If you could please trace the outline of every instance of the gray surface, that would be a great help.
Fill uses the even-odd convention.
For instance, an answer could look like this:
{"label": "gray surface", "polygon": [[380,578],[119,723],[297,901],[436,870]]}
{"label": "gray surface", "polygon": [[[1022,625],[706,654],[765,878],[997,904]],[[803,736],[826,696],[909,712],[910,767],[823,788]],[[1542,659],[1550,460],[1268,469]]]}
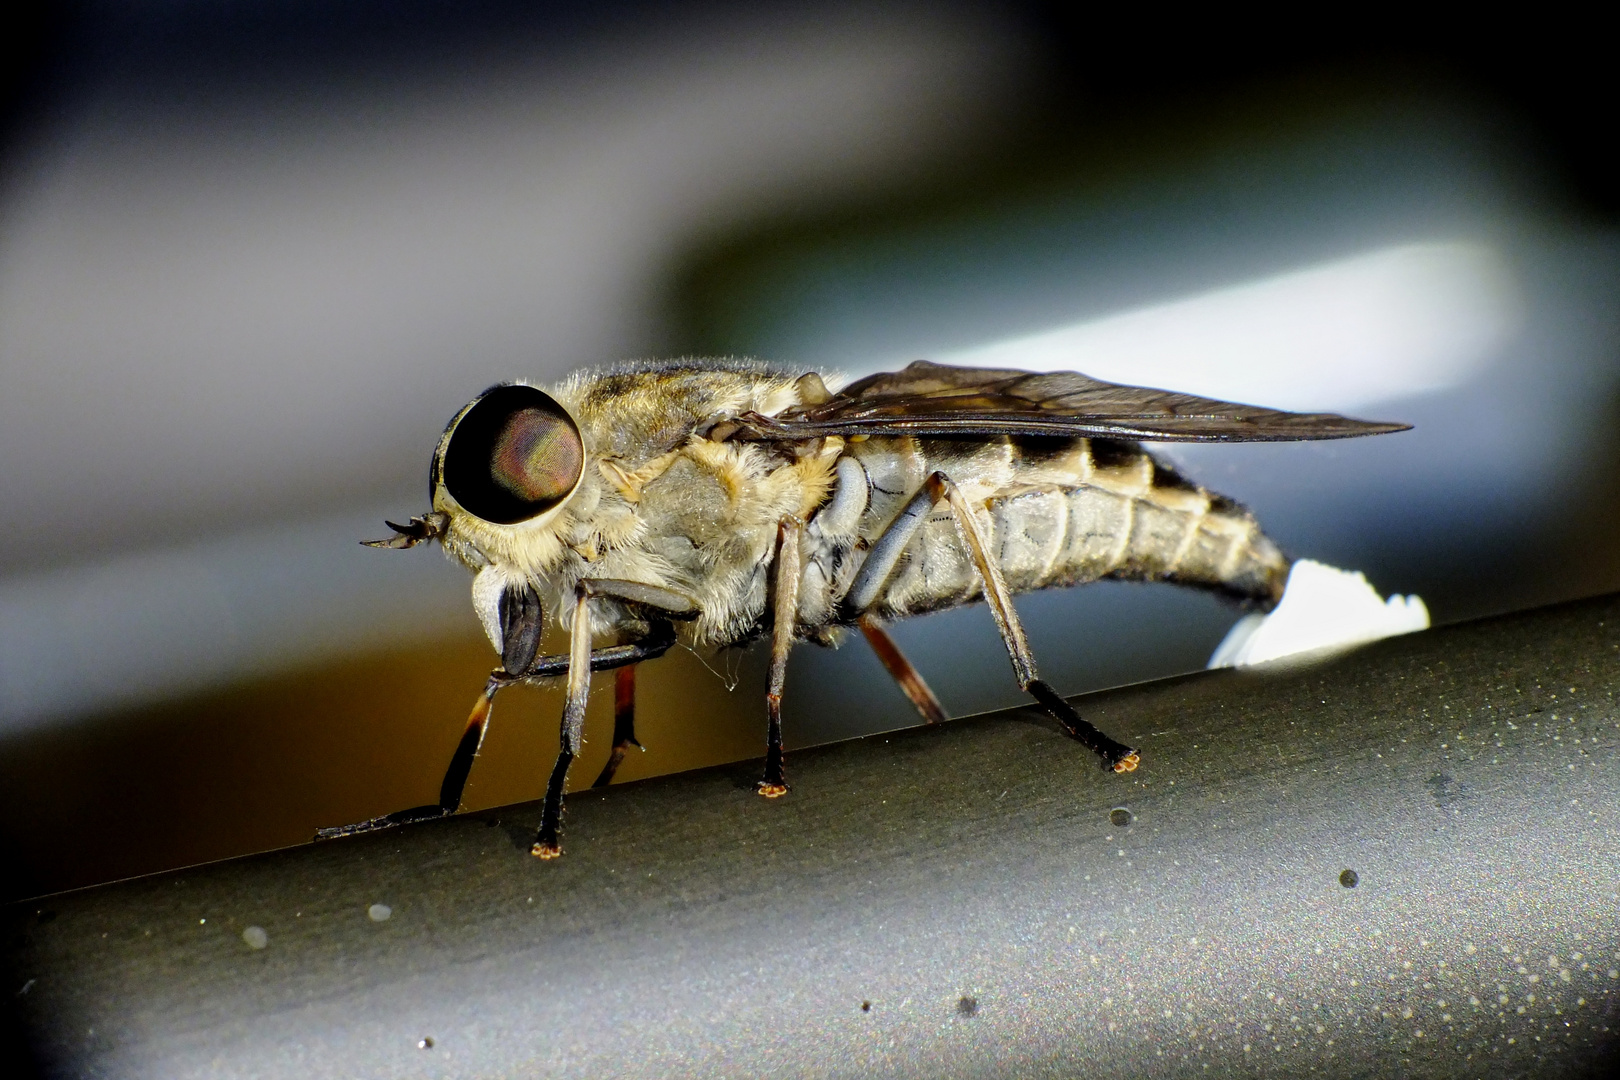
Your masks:
{"label": "gray surface", "polygon": [[[728,767],[573,796],[562,861],[544,865],[524,854],[538,812],[527,806],[33,901],[13,908],[13,992],[40,1052],[63,1074],[136,1076],[835,1075],[1192,1075],[1196,1074],[1546,1076],[1593,1070],[1615,1054],[1620,969],[1620,599],[1611,598],[1386,642],[1310,669],[1201,675],[1092,695],[1081,711],[1143,749],[1144,767],[1128,778],[1100,775],[1084,751],[1026,713],[972,719],[793,754],[791,797],[770,803],[751,794],[755,765]],[[243,940],[250,925],[266,931],[262,950]]]}

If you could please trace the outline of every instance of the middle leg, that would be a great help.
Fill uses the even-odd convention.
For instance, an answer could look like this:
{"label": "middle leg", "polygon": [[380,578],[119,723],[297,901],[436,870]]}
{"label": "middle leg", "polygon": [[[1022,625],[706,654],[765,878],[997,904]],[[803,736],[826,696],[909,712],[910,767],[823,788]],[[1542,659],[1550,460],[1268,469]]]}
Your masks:
{"label": "middle leg", "polygon": [[568,771],[580,747],[584,717],[588,700],[591,670],[591,639],[588,589],[582,587],[577,590],[570,636],[570,650],[566,703],[560,727],[560,751],[549,780],[543,805],[541,823],[530,853],[542,859],[552,859],[561,855],[560,828],[564,792]]}

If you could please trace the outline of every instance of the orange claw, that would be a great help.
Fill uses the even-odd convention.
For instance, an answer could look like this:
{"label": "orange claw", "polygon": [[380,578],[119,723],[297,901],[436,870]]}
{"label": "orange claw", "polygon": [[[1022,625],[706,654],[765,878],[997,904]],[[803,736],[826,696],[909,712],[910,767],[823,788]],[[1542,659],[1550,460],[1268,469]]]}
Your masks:
{"label": "orange claw", "polygon": [[562,853],[560,845],[536,843],[531,848],[532,855],[543,860],[557,859]]}
{"label": "orange claw", "polygon": [[1131,772],[1136,770],[1140,761],[1139,755],[1134,751],[1113,765],[1113,770],[1117,773]]}
{"label": "orange claw", "polygon": [[768,798],[777,798],[787,794],[788,790],[787,785],[768,783],[761,781],[757,786],[756,790],[759,795]]}

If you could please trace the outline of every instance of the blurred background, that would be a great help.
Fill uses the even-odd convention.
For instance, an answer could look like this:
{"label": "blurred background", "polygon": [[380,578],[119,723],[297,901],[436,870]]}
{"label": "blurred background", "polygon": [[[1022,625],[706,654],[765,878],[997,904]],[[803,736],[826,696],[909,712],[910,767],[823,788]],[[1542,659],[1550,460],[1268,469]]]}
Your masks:
{"label": "blurred background", "polygon": [[[466,574],[431,551],[371,552],[355,543],[426,507],[426,462],[443,423],[484,385],[642,356],[744,354],[856,376],[918,359],[1062,370],[1258,403],[1414,423],[1408,434],[1332,445],[1173,447],[1167,454],[1206,485],[1248,503],[1288,552],[1363,571],[1384,592],[1420,593],[1443,622],[1603,592],[1619,586],[1620,182],[1613,157],[1614,89],[1598,34],[1571,24],[1498,27],[1188,23],[1157,13],[1105,24],[1070,6],[1044,3],[522,3],[96,0],[37,7],[7,40],[0,168],[0,456],[8,527],[0,531],[0,830],[7,896],[24,896],[308,840],[312,830],[430,801],[494,655],[473,620]],[[1104,584],[1020,601],[1044,675],[1067,694],[1199,668],[1239,613],[1211,597],[1162,587]],[[677,653],[641,669],[641,753],[619,772],[625,780],[761,754],[764,662],[757,652]],[[915,723],[911,709],[859,641],[795,652],[786,705],[790,748]],[[894,631],[955,715],[1020,700],[990,618],[975,607],[905,623]],[[467,792],[475,808],[538,798],[556,748],[554,690],[506,691]],[[589,783],[607,754],[612,691],[599,679],[576,783]]]}

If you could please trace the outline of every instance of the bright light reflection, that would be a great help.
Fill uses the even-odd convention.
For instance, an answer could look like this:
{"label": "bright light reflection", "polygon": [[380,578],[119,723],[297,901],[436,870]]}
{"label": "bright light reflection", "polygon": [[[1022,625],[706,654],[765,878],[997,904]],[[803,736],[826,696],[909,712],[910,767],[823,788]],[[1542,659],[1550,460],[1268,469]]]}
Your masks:
{"label": "bright light reflection", "polygon": [[1462,243],[1427,243],[1401,246],[1180,301],[934,357],[942,363],[1046,371],[1074,369],[1103,380],[1152,386],[1289,409],[1349,411],[1371,403],[1445,389],[1466,382],[1487,366],[1518,326],[1521,303],[1505,262],[1487,247]]}

